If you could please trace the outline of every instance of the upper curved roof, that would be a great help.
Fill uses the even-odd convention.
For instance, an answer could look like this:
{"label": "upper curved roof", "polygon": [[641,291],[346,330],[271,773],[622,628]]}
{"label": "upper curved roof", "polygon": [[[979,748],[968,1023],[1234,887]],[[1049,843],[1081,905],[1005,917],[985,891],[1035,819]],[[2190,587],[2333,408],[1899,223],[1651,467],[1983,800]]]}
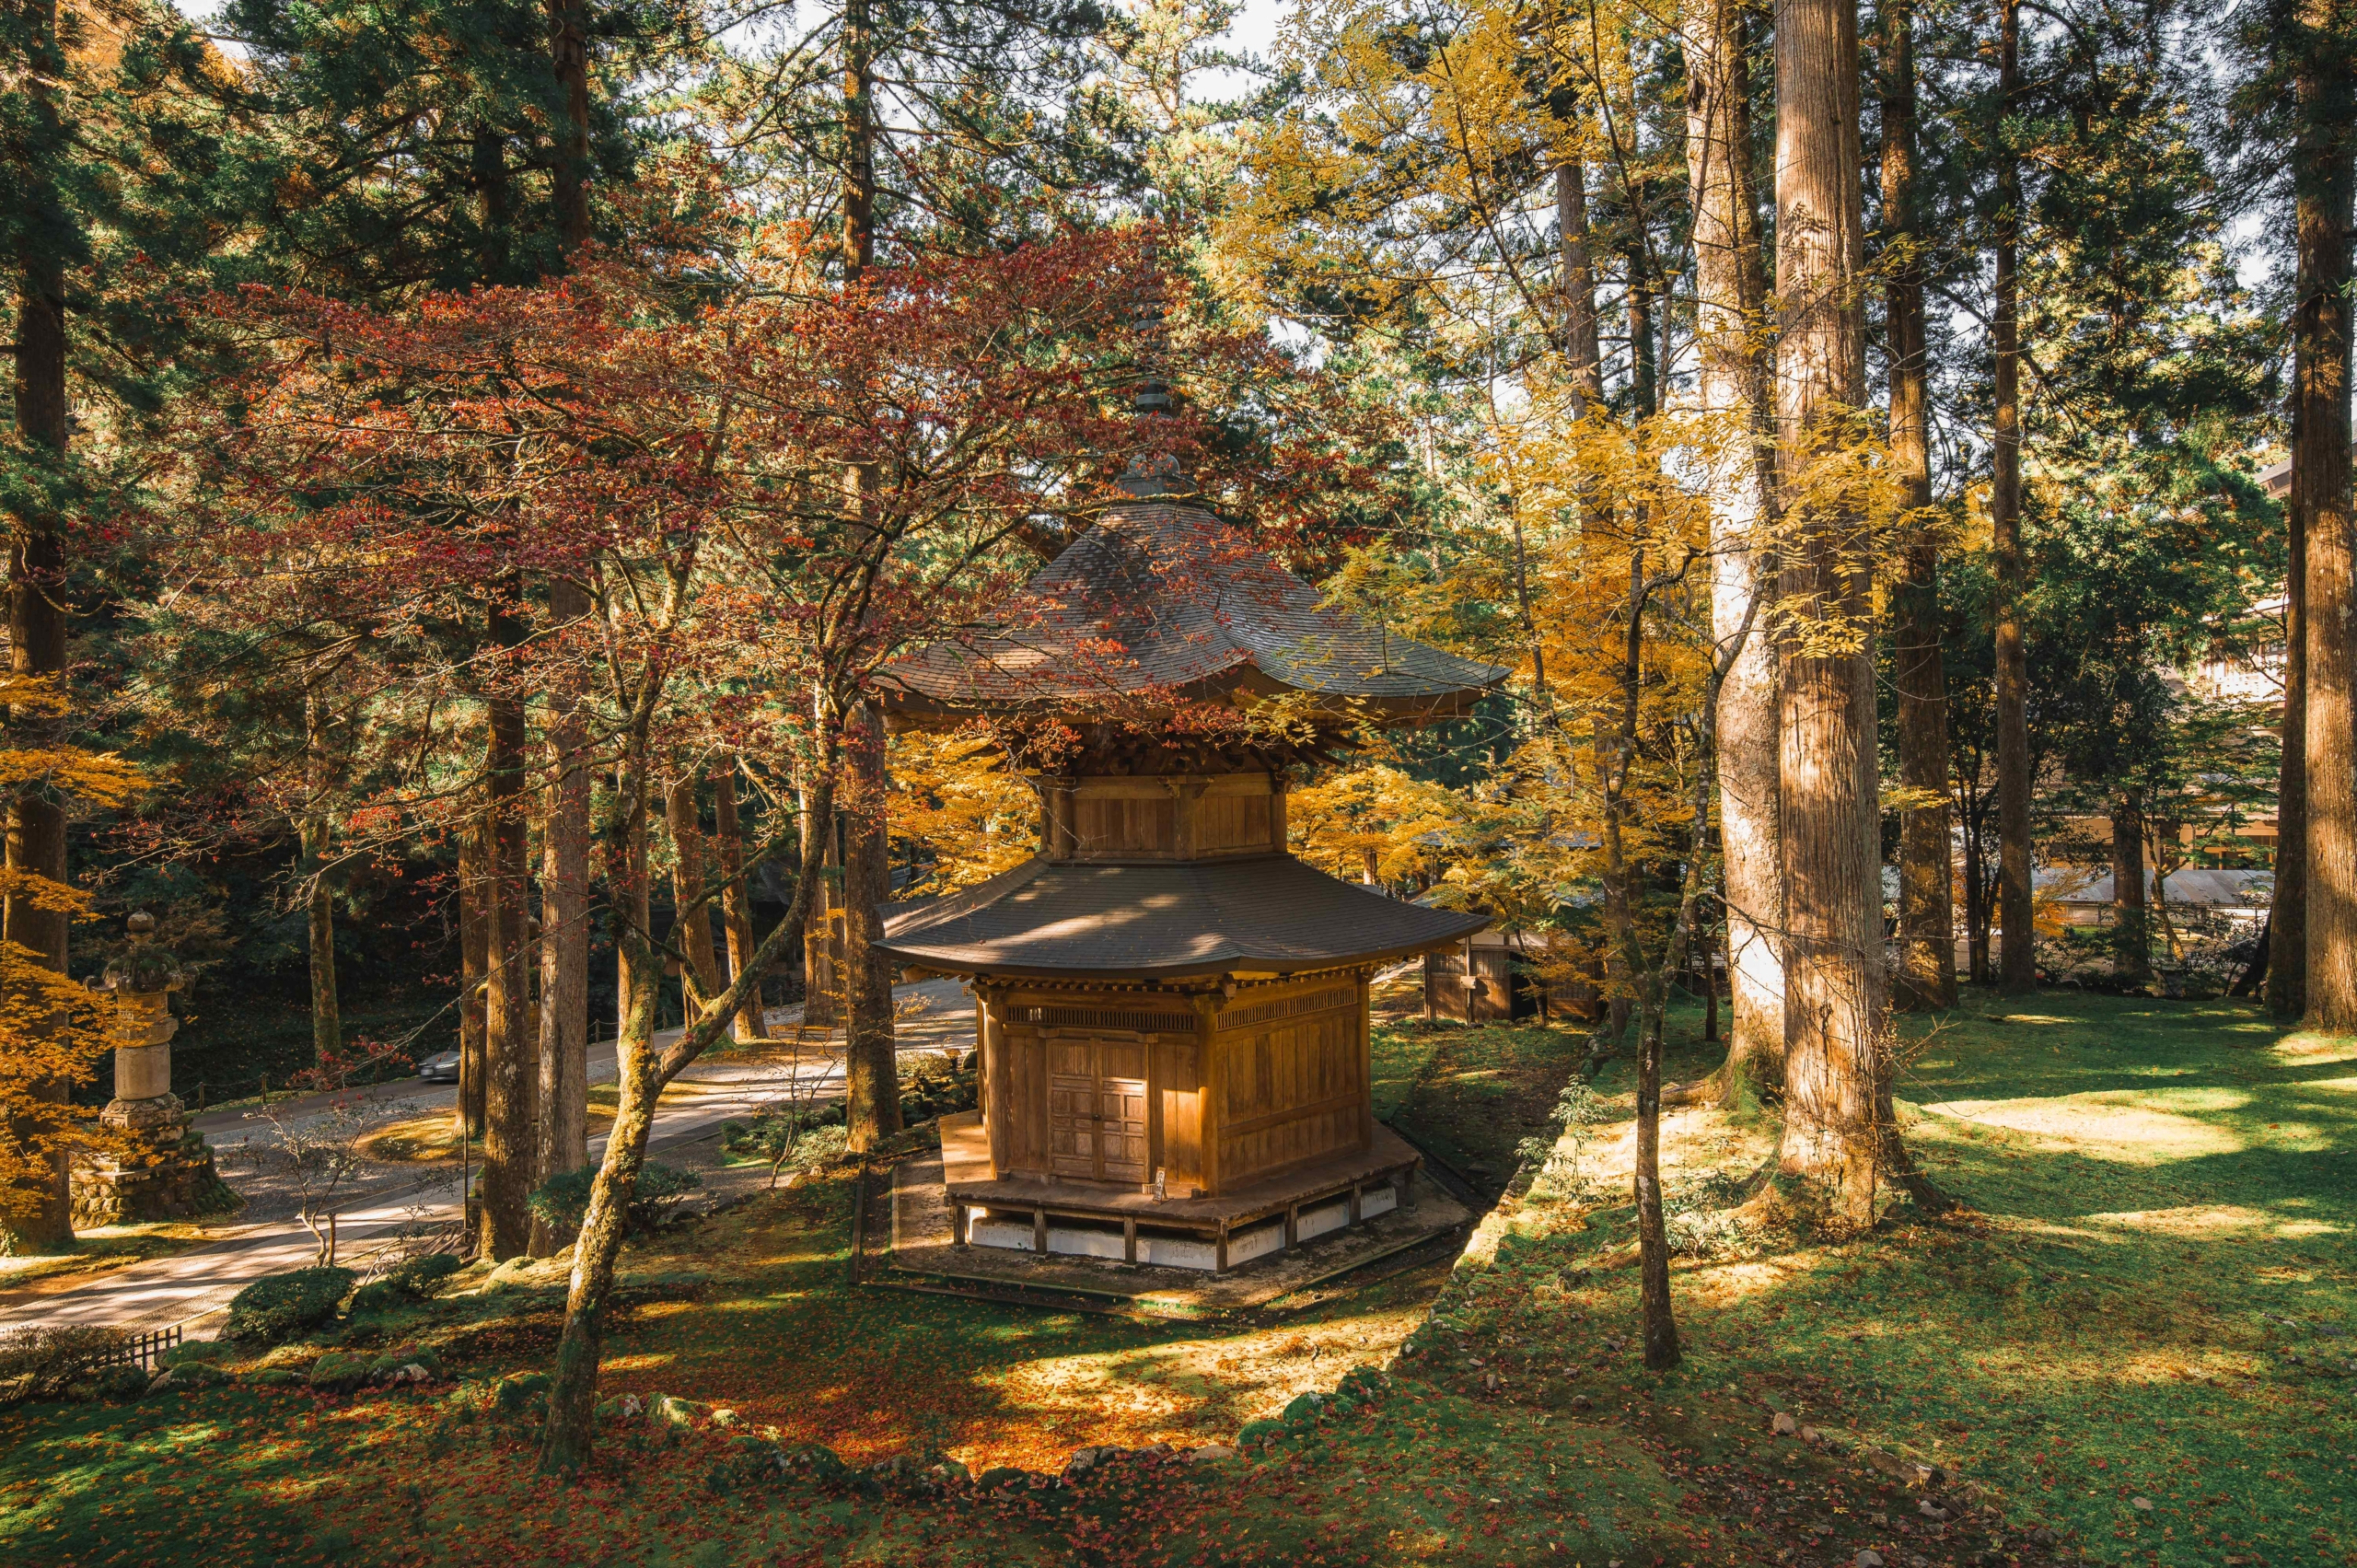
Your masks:
{"label": "upper curved roof", "polygon": [[929,645],[886,668],[879,676],[888,706],[905,712],[964,713],[1075,707],[1096,700],[1166,691],[1190,698],[1309,693],[1401,719],[1457,714],[1508,672],[1503,668],[1453,655],[1320,604],[1318,593],[1200,506],[1149,494],[1119,505],[1028,582],[989,634]]}
{"label": "upper curved roof", "polygon": [[1457,940],[1488,923],[1488,916],[1404,902],[1330,877],[1283,854],[1223,861],[1103,864],[1033,860],[962,891],[890,914],[878,948],[905,962],[946,972],[1040,978],[1076,977],[1186,978],[1238,971],[1284,973],[1405,957]]}

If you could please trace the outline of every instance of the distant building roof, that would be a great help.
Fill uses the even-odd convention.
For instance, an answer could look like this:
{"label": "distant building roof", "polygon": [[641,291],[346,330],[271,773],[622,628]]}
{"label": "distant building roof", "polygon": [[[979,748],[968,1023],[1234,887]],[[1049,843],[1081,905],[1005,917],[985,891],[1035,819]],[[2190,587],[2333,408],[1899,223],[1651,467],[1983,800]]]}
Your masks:
{"label": "distant building roof", "polygon": [[[2260,908],[2271,901],[2275,873],[2267,869],[2188,868],[2171,873],[2166,880],[2166,901],[2177,905]],[[2065,903],[2111,904],[2114,896],[2111,872],[2101,868],[2061,866],[2038,869],[2033,874],[2034,889]],[[2148,900],[2154,893],[2154,873],[2148,868],[2145,873]]]}
{"label": "distant building roof", "polygon": [[1318,593],[1197,505],[1158,494],[1150,475],[1137,499],[1120,505],[1028,582],[987,633],[929,645],[888,667],[878,678],[888,708],[912,715],[1036,709],[1066,710],[1111,697],[1167,691],[1190,699],[1307,693],[1364,707],[1380,716],[1412,720],[1461,713],[1507,669],[1454,655],[1320,605]]}
{"label": "distant building roof", "polygon": [[973,887],[889,916],[880,948],[904,962],[951,972],[1036,977],[1183,978],[1241,971],[1283,973],[1404,957],[1457,940],[1488,923],[1482,914],[1431,909],[1338,880],[1282,854],[1237,860],[1109,865],[1033,860]]}

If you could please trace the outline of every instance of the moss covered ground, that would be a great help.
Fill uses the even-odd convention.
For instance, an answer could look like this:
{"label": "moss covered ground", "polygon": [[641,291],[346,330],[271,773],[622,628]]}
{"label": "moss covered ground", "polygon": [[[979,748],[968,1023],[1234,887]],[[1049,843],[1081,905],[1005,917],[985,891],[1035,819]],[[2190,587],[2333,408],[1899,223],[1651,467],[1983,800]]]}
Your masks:
{"label": "moss covered ground", "polygon": [[[2240,1006],[2048,995],[2027,1004],[1976,996],[1946,1020],[1910,1020],[1902,1092],[1911,1144],[1968,1212],[1933,1222],[1902,1206],[1876,1234],[1840,1242],[1732,1229],[1694,1204],[1717,1201],[1773,1142],[1765,1116],[1685,1109],[1668,1121],[1669,1191],[1689,1248],[1673,1278],[1689,1356],[1675,1373],[1645,1374],[1635,1354],[1633,1279],[1590,1266],[1626,1234],[1627,1079],[1617,1064],[1599,1081],[1608,1120],[1567,1139],[1536,1186],[1516,1183],[1455,1270],[1397,1277],[1292,1317],[1183,1325],[992,1306],[849,1284],[847,1183],[816,1179],[633,1249],[642,1284],[611,1341],[608,1391],[682,1394],[737,1412],[658,1444],[643,1423],[614,1429],[587,1481],[567,1488],[531,1475],[525,1418],[499,1414],[494,1379],[546,1363],[558,1319],[553,1297],[528,1288],[437,1300],[411,1318],[344,1328],[347,1340],[438,1343],[459,1382],[346,1396],[239,1384],[117,1404],[30,1404],[0,1412],[0,1556],[41,1563],[908,1562],[1846,1563],[1871,1548],[1891,1563],[2076,1561],[2172,1564],[2357,1563],[2357,1349],[2350,1228],[2357,1219],[2357,1042],[2283,1033]],[[1510,1157],[1569,1035],[1392,1027],[1377,1071],[1387,1110],[1473,1164]],[[1142,1464],[1080,1490],[903,1494],[772,1473],[744,1458],[819,1441],[856,1465],[903,1453],[1048,1469],[1082,1446],[1222,1441],[1292,1405],[1295,1418],[1271,1445],[1202,1464]],[[1378,1365],[1394,1368],[1382,1397],[1311,1419],[1298,1397]],[[1928,1488],[1867,1467],[1872,1454],[1944,1467]],[[1672,1073],[1698,1075],[1713,1059],[1684,1031]],[[1816,1444],[1771,1433],[1777,1410],[1815,1430]]]}

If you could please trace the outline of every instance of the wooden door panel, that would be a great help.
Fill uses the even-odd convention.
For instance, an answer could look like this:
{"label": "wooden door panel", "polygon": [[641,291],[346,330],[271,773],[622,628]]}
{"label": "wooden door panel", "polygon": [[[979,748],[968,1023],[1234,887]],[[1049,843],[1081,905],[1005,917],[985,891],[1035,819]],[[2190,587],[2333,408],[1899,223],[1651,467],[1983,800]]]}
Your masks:
{"label": "wooden door panel", "polygon": [[1148,1157],[1147,1086],[1144,1078],[1107,1078],[1100,1080],[1101,1119],[1097,1131],[1103,1180],[1144,1183]]}
{"label": "wooden door panel", "polygon": [[[1094,1076],[1059,1073],[1052,1075],[1050,1082],[1050,1164],[1052,1174],[1092,1179],[1096,1176],[1097,1145],[1096,1108],[1097,1080]],[[1061,1060],[1064,1051],[1060,1048],[1057,1054]]]}

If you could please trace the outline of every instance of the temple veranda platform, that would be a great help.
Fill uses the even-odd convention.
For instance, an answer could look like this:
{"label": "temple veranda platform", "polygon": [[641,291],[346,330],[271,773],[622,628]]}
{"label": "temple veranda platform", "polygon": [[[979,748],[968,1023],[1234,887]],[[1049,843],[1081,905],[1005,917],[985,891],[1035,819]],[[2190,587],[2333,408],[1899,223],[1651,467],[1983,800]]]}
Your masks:
{"label": "temple veranda platform", "polygon": [[1156,1200],[1150,1191],[1074,1182],[993,1179],[979,1114],[943,1118],[940,1158],[906,1161],[895,1169],[890,1266],[900,1272],[949,1281],[1073,1293],[1182,1311],[1224,1311],[1257,1307],[1463,1230],[1475,1216],[1418,1172],[1417,1153],[1387,1128],[1377,1127],[1374,1148],[1214,1197]]}

